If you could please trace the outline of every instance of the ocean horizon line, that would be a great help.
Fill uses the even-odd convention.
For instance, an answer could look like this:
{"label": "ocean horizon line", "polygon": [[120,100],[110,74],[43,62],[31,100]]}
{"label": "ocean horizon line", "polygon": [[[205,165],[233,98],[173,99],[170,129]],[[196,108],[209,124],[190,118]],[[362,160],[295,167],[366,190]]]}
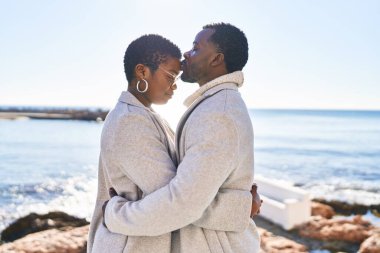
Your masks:
{"label": "ocean horizon line", "polygon": [[[13,110],[11,109],[20,110],[68,110],[103,110],[101,111],[113,109],[108,107],[102,106],[95,106],[73,105],[0,105],[0,110]],[[248,110],[253,111],[275,111],[280,112],[278,111],[285,112],[359,112],[380,113],[380,109],[373,109],[351,108],[301,108],[303,107],[298,108],[290,107],[291,108],[259,107],[260,108],[252,107],[248,107]]]}

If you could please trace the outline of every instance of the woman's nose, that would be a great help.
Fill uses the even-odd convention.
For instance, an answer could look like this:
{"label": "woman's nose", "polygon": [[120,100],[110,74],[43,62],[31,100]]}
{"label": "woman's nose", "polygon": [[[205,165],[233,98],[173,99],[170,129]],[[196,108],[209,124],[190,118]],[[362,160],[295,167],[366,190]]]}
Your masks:
{"label": "woman's nose", "polygon": [[183,56],[185,59],[189,57],[189,51],[188,51],[184,53]]}

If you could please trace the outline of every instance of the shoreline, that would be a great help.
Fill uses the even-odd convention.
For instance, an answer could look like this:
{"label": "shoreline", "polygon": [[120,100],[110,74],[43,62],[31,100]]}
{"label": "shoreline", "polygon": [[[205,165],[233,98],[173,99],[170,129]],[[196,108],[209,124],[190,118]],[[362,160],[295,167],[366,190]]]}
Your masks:
{"label": "shoreline", "polygon": [[[376,226],[367,221],[363,220],[361,215],[354,216],[343,221],[334,216],[329,218],[323,217],[323,212],[315,213],[316,209],[313,209],[310,220],[290,230],[286,230],[260,216],[253,217],[261,237],[261,249],[260,253],[269,253],[290,252],[294,253],[321,252],[327,253],[340,252],[352,253],[357,252],[379,252],[377,251],[367,251],[363,250],[364,247],[375,240],[380,236],[380,226]],[[80,240],[80,244],[72,246],[78,249],[85,250],[88,230],[88,222],[84,219],[69,215],[63,212],[56,211],[52,211],[47,214],[38,214],[32,213],[16,220],[0,233],[1,234],[8,229],[8,236],[19,235],[11,241],[0,241],[0,252],[9,252],[4,250],[11,250],[23,248],[31,248],[35,242],[41,247],[46,249],[48,253],[56,252],[57,247],[65,247],[76,238]],[[320,204],[328,208],[333,208],[325,204]],[[47,237],[51,237],[48,241],[43,238]],[[331,230],[327,234],[322,231]],[[83,251],[73,251],[78,253]],[[14,226],[15,222],[19,225]]]}
{"label": "shoreline", "polygon": [[350,203],[346,202],[337,200],[327,200],[319,198],[314,198],[316,199],[312,199],[312,201],[316,202],[330,206],[334,209],[337,214],[345,216],[356,215],[364,215],[368,213],[368,211],[372,213],[372,214],[380,219],[380,204],[362,205],[364,204]]}
{"label": "shoreline", "polygon": [[[329,218],[345,219],[349,219],[355,216],[359,215],[365,217],[370,212],[375,219],[379,221],[379,222],[376,222],[378,227],[380,228],[380,214],[378,213],[378,209],[380,209],[380,204],[376,205],[367,205],[367,206],[359,204],[353,204],[341,201],[335,201],[337,200],[329,201],[318,198],[316,198],[311,200],[312,203],[320,205],[329,207],[335,213]],[[86,217],[82,217],[74,214],[67,214],[71,212],[56,210],[55,211],[53,207],[51,210],[45,210],[45,212],[61,212],[65,213],[70,216],[76,217],[82,219],[86,219]],[[273,224],[273,222],[267,220],[263,217],[258,216],[257,218],[273,225],[279,227],[279,225]],[[20,217],[16,218],[11,222],[3,227],[7,227],[24,216]],[[26,216],[32,213],[42,214],[44,212],[31,211],[25,215]],[[315,215],[313,213],[314,209],[312,206],[312,212],[311,217]],[[0,236],[2,232],[0,229]],[[3,215],[7,215],[4,212]]]}
{"label": "shoreline", "polygon": [[[333,200],[326,200],[318,198],[311,199],[311,202],[318,203],[329,206],[333,209],[335,213],[334,217],[339,218],[351,217],[355,215],[359,215],[366,216],[369,212],[378,222],[376,223],[380,224],[380,204],[369,205],[355,204],[350,203],[341,201]],[[40,213],[37,211],[31,211],[28,213]],[[11,223],[20,218],[20,216],[13,221]],[[61,211],[64,212],[71,213],[68,211]],[[55,210],[52,207],[51,211]],[[1,214],[6,215],[6,212]],[[9,224],[4,226],[5,227],[9,226]],[[71,215],[76,216],[75,213]],[[81,217],[77,216],[80,218],[84,218],[86,217]],[[0,234],[2,232],[0,229]],[[59,211],[61,210],[56,210]]]}
{"label": "shoreline", "polygon": [[0,119],[8,120],[31,119],[38,119],[61,120],[72,120],[95,121],[104,121],[109,111],[104,109],[44,109],[22,108],[17,108],[1,109],[0,107]]}

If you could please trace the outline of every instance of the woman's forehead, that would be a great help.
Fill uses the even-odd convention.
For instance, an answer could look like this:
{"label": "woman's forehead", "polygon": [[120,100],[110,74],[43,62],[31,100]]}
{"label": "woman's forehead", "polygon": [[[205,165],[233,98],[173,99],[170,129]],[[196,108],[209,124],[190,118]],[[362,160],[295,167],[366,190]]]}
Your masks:
{"label": "woman's forehead", "polygon": [[180,64],[180,59],[173,57],[169,56],[166,60],[166,61],[161,63],[160,66],[163,67],[169,71],[179,72],[181,63]]}

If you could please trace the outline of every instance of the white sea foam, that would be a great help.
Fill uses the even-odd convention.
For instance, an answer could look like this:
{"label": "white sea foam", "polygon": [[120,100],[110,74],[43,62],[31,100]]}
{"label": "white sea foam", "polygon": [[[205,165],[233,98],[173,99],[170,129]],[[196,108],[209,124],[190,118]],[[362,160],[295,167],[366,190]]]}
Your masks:
{"label": "white sea foam", "polygon": [[[13,221],[32,212],[40,214],[44,214],[53,211],[61,211],[82,218],[89,220],[92,214],[95,202],[97,187],[97,182],[95,178],[89,179],[85,176],[78,176],[61,181],[48,180],[48,182],[33,187],[38,196],[40,193],[46,197],[41,200],[41,196],[34,197],[25,195],[18,187],[12,187],[10,190],[14,197],[13,202],[4,208],[0,208],[0,231]],[[53,193],[53,197],[49,200],[47,193]]]}
{"label": "white sea foam", "polygon": [[307,184],[302,187],[307,190],[311,193],[313,198],[321,198],[329,201],[332,200],[336,200],[353,204],[371,205],[375,205],[380,203],[380,185],[376,185],[375,183],[369,183],[365,184],[357,182],[358,183],[338,181],[336,180],[332,182],[315,182]]}

